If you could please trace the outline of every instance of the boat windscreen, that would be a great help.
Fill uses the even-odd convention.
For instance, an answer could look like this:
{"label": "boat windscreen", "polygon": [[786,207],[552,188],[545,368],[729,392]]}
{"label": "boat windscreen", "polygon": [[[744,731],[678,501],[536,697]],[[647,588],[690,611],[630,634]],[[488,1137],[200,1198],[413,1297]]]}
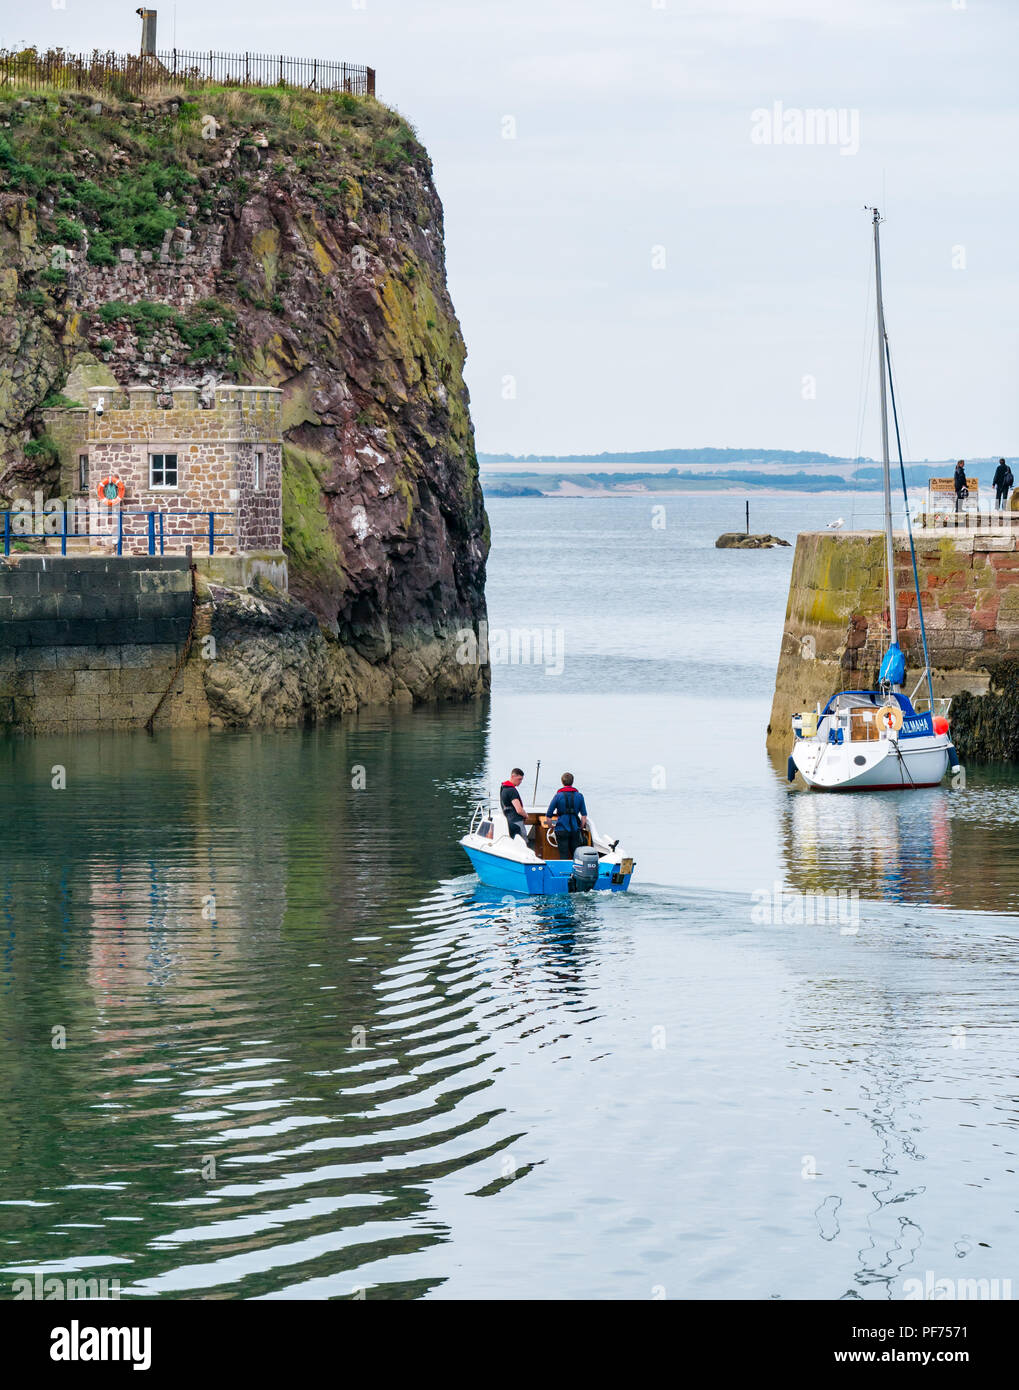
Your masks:
{"label": "boat windscreen", "polygon": [[878,691],[841,691],[833,697],[823,711],[824,715],[841,712],[867,705],[877,708],[890,702],[897,703],[906,716],[916,713],[908,697],[898,692],[885,693]]}

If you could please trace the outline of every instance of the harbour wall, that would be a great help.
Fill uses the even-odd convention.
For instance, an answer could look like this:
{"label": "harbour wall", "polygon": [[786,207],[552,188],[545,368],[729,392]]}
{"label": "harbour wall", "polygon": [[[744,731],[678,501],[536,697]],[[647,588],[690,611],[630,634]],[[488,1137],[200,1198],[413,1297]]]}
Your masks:
{"label": "harbour wall", "polygon": [[287,592],[287,562],[276,552],[195,558],[193,576],[187,556],[59,556],[19,553],[0,560],[0,732],[47,733],[141,729],[153,718],[153,727],[279,727],[341,717],[364,705],[470,699],[484,689],[488,673],[483,654],[465,663],[456,654],[462,645],[459,624],[409,626],[390,636],[390,649],[374,661],[325,627],[310,608]]}
{"label": "harbour wall", "polygon": [[[0,562],[0,728],[39,732],[72,732],[88,728],[128,729],[143,726],[167,689],[183,649],[192,621],[192,586],[188,559],[183,556],[122,558],[21,555]],[[198,672],[184,672],[174,685],[173,723],[208,723],[208,713]]]}
{"label": "harbour wall", "polygon": [[[1016,535],[1005,529],[915,536],[921,596],[936,697],[952,696],[950,718],[953,737],[963,760],[1019,758],[1019,708],[1015,708],[1015,665],[1019,660],[1019,552]],[[833,532],[803,532],[797,538],[768,732],[768,751],[784,758],[791,743],[790,719],[795,712],[823,703],[840,688],[873,688],[889,636],[884,533],[875,531]],[[907,660],[906,693],[911,692],[923,673],[922,645],[908,540],[904,533],[894,538],[899,641]]]}

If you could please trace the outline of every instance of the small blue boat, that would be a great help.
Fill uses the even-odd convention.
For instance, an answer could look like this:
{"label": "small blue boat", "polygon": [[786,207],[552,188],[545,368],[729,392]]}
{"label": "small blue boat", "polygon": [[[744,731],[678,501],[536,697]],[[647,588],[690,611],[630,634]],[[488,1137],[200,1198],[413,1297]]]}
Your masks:
{"label": "small blue boat", "polygon": [[485,803],[478,803],[469,831],[460,841],[482,883],[498,890],[530,895],[551,895],[593,891],[624,892],[628,889],[635,866],[632,858],[622,856],[618,851],[618,842],[601,838],[589,817],[585,844],[578,849],[572,859],[561,859],[552,830],[538,806],[525,807],[528,830],[526,843],[519,835],[511,837],[505,815],[500,811],[494,813]]}

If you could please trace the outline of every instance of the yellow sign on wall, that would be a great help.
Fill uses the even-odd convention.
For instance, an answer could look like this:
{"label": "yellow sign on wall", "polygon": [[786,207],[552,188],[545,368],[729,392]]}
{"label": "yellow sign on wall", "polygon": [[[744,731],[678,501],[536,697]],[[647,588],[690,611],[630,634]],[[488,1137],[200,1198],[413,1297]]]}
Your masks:
{"label": "yellow sign on wall", "polygon": [[[954,478],[930,478],[929,483],[929,490],[932,496],[940,494],[950,494],[954,496]],[[979,487],[979,482],[976,478],[966,477],[966,484],[971,496],[977,494]]]}
{"label": "yellow sign on wall", "polygon": [[[928,511],[932,512],[954,510],[956,505],[954,477],[948,478],[930,478],[928,484]],[[969,494],[962,502],[963,506],[972,509],[978,503],[979,483],[976,478],[966,477],[966,484]]]}

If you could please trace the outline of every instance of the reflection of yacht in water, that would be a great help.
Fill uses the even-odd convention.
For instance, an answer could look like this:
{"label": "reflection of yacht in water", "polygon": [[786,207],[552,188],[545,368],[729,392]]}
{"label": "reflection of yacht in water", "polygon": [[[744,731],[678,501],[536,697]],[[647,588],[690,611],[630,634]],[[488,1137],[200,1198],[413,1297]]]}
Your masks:
{"label": "reflection of yacht in water", "polygon": [[[782,850],[786,880],[792,890],[805,894],[855,890],[864,899],[905,903],[932,903],[971,906],[970,877],[952,869],[960,850],[952,843],[966,827],[952,818],[947,794],[911,801],[908,808],[888,797],[856,798],[850,804],[838,799],[802,796],[785,798],[782,810]],[[981,867],[972,879],[973,890],[980,881],[985,889],[989,878],[979,853],[975,862]],[[968,858],[968,837],[961,857]]]}
{"label": "reflection of yacht in water", "polygon": [[[925,669],[911,697],[901,692],[906,660],[898,643],[892,519],[887,399],[890,363],[882,300],[878,208],[873,208],[873,216],[884,487],[886,558],[890,644],[879,669],[878,690],[853,690],[836,693],[823,709],[793,715],[794,746],[788,762],[788,777],[791,782],[798,772],[811,789],[834,791],[897,789],[937,786],[949,765],[957,766],[959,760],[948,733],[947,705],[936,711],[910,519],[906,515]],[[928,692],[919,709],[912,703],[924,683]],[[898,455],[902,471],[901,443]]]}

